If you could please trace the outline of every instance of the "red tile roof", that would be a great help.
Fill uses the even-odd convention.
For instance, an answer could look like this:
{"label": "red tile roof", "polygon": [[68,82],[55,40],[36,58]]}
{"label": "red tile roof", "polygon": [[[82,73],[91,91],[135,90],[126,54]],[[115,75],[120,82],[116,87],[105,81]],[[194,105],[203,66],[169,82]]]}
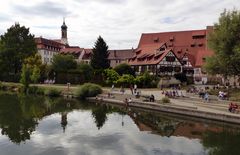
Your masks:
{"label": "red tile roof", "polygon": [[81,54],[81,53],[83,49],[84,48],[81,48],[77,46],[71,46],[69,47],[68,47],[61,49],[60,53],[63,54]]}
{"label": "red tile roof", "polygon": [[210,57],[214,55],[214,52],[210,50],[199,50],[196,55],[196,60],[195,67],[199,67],[203,66],[203,65],[205,62],[204,58],[205,59],[207,59],[205,58]]}
{"label": "red tile roof", "polygon": [[124,49],[122,50],[109,50],[109,54],[108,59],[118,59],[125,60],[131,58],[132,58],[135,53],[134,54],[134,49]]}
{"label": "red tile roof", "polygon": [[50,49],[56,51],[60,51],[61,48],[65,47],[65,45],[61,43],[55,41],[40,37],[35,37],[37,38],[33,38],[35,39],[35,43],[37,44],[37,48],[40,49]]}
{"label": "red tile roof", "polygon": [[171,51],[172,51],[171,49],[167,49],[163,51],[162,51],[158,54],[159,53],[153,54],[155,53],[147,54],[143,54],[142,56],[138,57],[138,55],[135,59],[135,57],[131,59],[129,59],[129,64],[132,65],[154,65],[160,63],[165,56]]}
{"label": "red tile roof", "polygon": [[[139,42],[138,47],[135,51],[136,55],[132,57],[133,58],[129,60],[130,65],[132,62],[132,64],[137,65],[137,60],[139,58],[146,57],[150,57],[145,54],[152,54],[154,53],[164,45],[166,45],[168,50],[171,49],[177,57],[177,58],[181,59],[184,55],[186,53],[188,54],[186,54],[189,58],[189,60],[193,66],[198,66],[203,64],[199,59],[198,57],[204,57],[209,55],[209,52],[206,52],[207,48],[207,35],[212,31],[212,27],[207,27],[207,29],[200,30],[178,31],[169,32],[151,33],[144,33],[142,34]],[[143,64],[151,64],[157,62],[150,59],[146,59]],[[140,65],[144,62],[138,61],[139,65]],[[136,61],[136,62],[133,63],[133,61]]]}

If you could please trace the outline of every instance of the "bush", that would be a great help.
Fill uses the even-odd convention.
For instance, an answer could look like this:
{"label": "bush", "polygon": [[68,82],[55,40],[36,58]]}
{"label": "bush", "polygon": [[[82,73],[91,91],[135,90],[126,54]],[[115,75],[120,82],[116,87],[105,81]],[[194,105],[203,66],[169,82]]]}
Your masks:
{"label": "bush", "polygon": [[170,99],[167,97],[163,97],[161,101],[163,102],[161,103],[170,103]]}
{"label": "bush", "polygon": [[94,97],[103,92],[102,91],[102,90],[100,86],[96,84],[88,83],[83,84],[82,86],[78,87],[76,93],[76,97],[82,100],[86,99],[86,97]]}
{"label": "bush", "polygon": [[113,69],[121,76],[125,74],[127,74],[135,76],[135,72],[131,67],[131,66],[125,63],[123,63],[118,65]]}
{"label": "bush", "polygon": [[44,91],[44,95],[51,97],[59,97],[61,95],[61,91],[54,88],[49,88],[51,89],[47,89]]}
{"label": "bush", "polygon": [[36,86],[30,86],[28,89],[28,94],[42,95],[44,95],[44,89],[42,88],[40,88]]}

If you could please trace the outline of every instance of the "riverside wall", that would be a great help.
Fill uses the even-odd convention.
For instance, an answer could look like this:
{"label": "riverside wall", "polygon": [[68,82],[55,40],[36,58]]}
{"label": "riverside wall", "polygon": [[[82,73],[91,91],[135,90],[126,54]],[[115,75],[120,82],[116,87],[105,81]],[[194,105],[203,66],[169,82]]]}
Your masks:
{"label": "riverside wall", "polygon": [[[198,108],[192,107],[181,106],[169,105],[165,105],[156,103],[146,102],[132,101],[134,102],[129,103],[128,107],[133,107],[151,110],[162,112],[171,113],[188,116],[199,118],[207,119],[224,122],[231,123],[240,124],[240,113],[238,117],[238,115],[225,114],[221,113],[207,112],[196,109]],[[118,105],[126,106],[126,104],[122,101],[113,99],[103,98],[88,98],[88,101],[92,102],[105,103],[117,104]]]}

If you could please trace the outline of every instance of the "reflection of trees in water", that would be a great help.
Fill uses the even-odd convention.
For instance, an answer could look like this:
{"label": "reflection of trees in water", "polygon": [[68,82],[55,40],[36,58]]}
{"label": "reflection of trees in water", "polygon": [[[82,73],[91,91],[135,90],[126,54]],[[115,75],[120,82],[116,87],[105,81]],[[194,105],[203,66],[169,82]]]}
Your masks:
{"label": "reflection of trees in water", "polygon": [[108,106],[104,105],[102,106],[98,106],[92,109],[92,115],[95,120],[96,125],[99,130],[104,124],[107,119],[107,110],[108,112],[107,107]]}
{"label": "reflection of trees in water", "polygon": [[202,143],[205,149],[208,149],[210,155],[239,155],[240,153],[239,145],[240,143],[240,132],[235,130],[226,130],[226,129],[221,132],[216,132],[208,131],[203,134],[203,138]]}
{"label": "reflection of trees in water", "polygon": [[143,124],[149,127],[153,133],[155,133],[159,134],[163,136],[171,136],[174,132],[177,127],[181,122],[179,121],[164,117],[154,114],[153,114],[149,112],[140,112],[142,113],[135,111],[131,111],[129,114],[132,119],[133,119],[135,123],[140,129],[140,130],[144,130],[144,128],[141,128],[141,124]]}
{"label": "reflection of trees in water", "polygon": [[119,108],[106,104],[102,104],[104,105],[98,105],[92,108],[92,115],[95,120],[96,127],[99,129],[103,127],[103,126],[107,120],[107,114],[111,113],[116,112],[122,115],[127,113],[125,112]]}
{"label": "reflection of trees in water", "polygon": [[[80,108],[81,104],[77,104],[73,101],[66,102],[64,99],[60,98],[52,99],[36,96],[26,96],[18,95],[20,96],[12,95],[0,95],[0,127],[3,135],[7,135],[12,142],[19,144],[29,139],[33,131],[35,131],[36,125],[38,124],[38,120],[42,119],[45,116],[58,112],[67,112],[73,110],[71,109],[76,109]],[[67,106],[71,103],[71,107]],[[85,108],[86,104],[82,107]],[[67,124],[63,127],[65,128]]]}
{"label": "reflection of trees in water", "polygon": [[[11,141],[18,144],[22,141],[24,141],[28,139],[30,139],[30,135],[35,129],[36,124],[37,126],[37,120],[36,120],[28,114],[25,113],[26,109],[23,105],[18,103],[18,99],[16,96],[4,95],[6,96],[1,96],[0,109],[0,127],[2,128],[2,132],[0,132],[4,135],[7,135]],[[22,110],[23,108],[24,112]]]}

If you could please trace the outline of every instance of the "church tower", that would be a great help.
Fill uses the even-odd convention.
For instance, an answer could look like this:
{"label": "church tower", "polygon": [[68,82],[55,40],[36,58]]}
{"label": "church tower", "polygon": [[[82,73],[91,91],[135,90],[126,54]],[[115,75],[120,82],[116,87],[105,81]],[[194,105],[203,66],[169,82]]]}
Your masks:
{"label": "church tower", "polygon": [[65,17],[63,20],[63,23],[61,27],[61,43],[66,44],[68,44],[67,33],[67,27],[65,23]]}

